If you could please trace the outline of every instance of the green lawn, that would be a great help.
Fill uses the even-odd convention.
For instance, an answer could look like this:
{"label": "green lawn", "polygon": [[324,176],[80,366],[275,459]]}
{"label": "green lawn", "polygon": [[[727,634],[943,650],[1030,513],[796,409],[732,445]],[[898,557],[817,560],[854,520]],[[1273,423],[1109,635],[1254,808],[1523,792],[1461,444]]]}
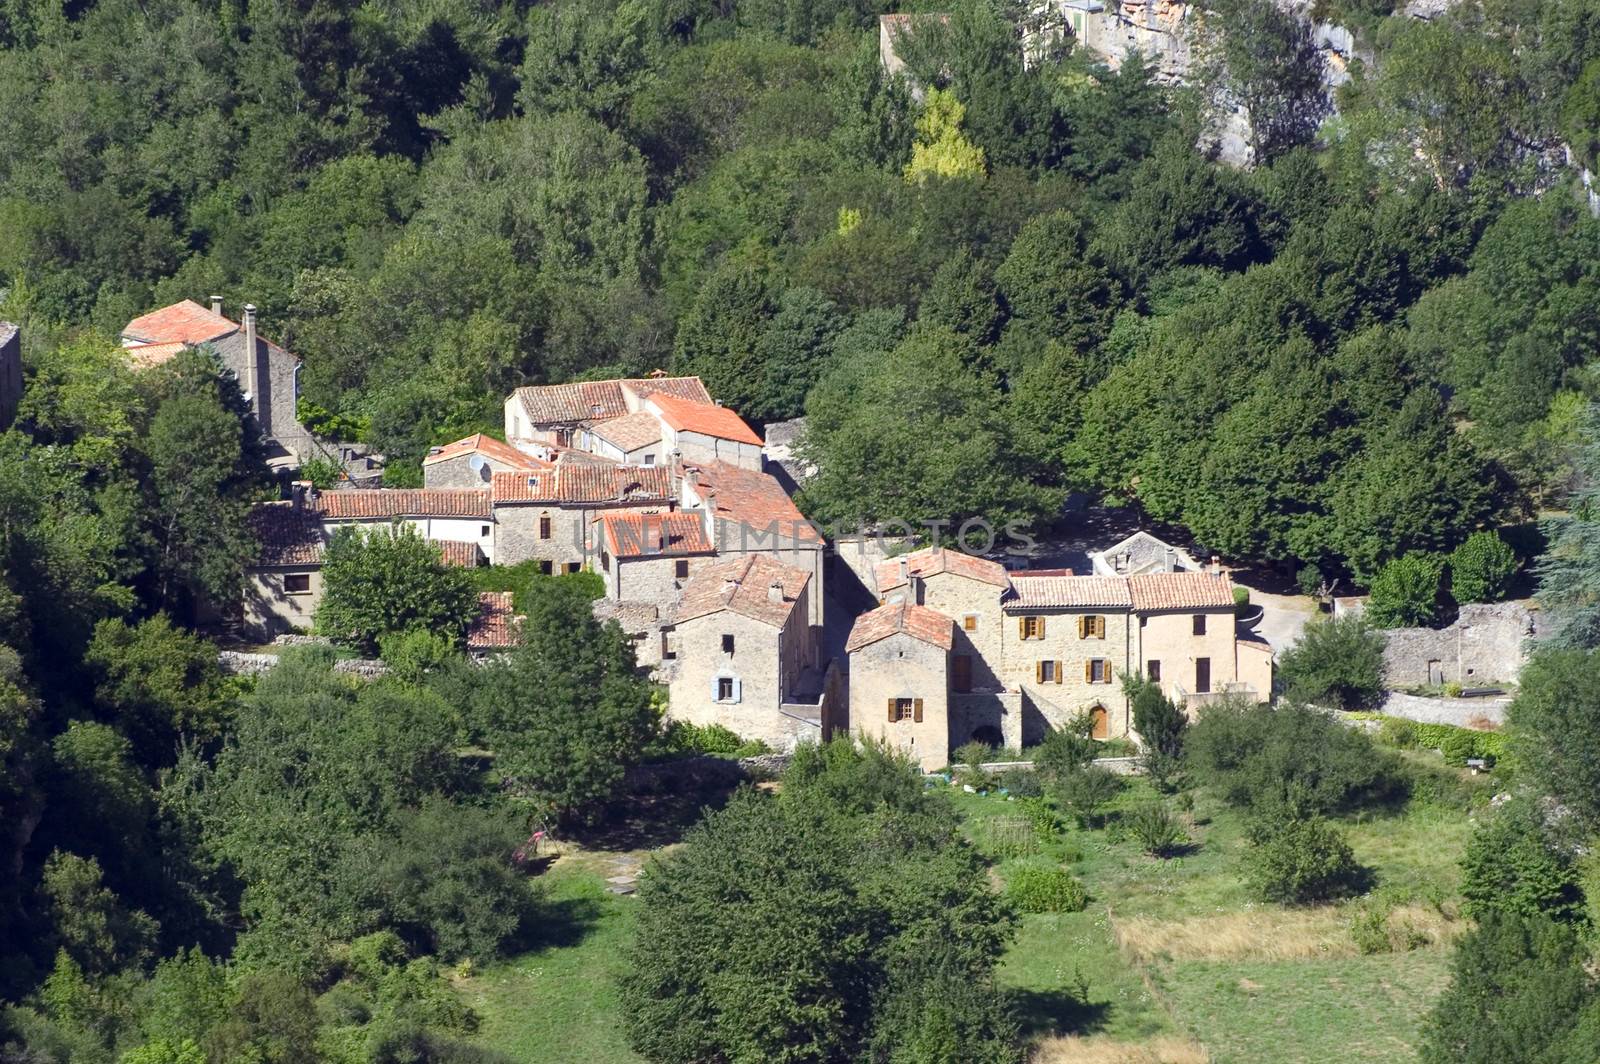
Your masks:
{"label": "green lawn", "polygon": [[[1241,815],[1202,795],[1187,823],[1194,847],[1169,861],[1146,857],[1113,829],[1118,812],[1155,796],[1146,783],[1135,779],[1106,812],[1106,827],[1086,831],[1073,826],[1036,851],[1071,868],[1088,887],[1091,901],[1084,913],[1025,915],[999,976],[1014,992],[1029,1037],[1076,1033],[1127,1043],[1193,1037],[1217,1063],[1412,1060],[1419,1022],[1448,978],[1449,946],[1370,956],[1356,955],[1347,927],[1355,905],[1295,912],[1256,902],[1244,884],[1243,863],[1247,848]],[[593,840],[594,849],[559,861],[543,879],[549,901],[560,910],[549,926],[572,928],[564,937],[462,980],[464,994],[483,1019],[477,1042],[512,1059],[557,1064],[638,1064],[621,1028],[615,978],[631,929],[635,900],[604,891],[611,845],[637,855],[671,839],[672,832],[653,839],[635,825],[618,840]],[[1459,884],[1459,860],[1472,825],[1464,810],[1421,803],[1405,810],[1341,823],[1359,859],[1370,867],[1383,894],[1434,912],[1453,909]],[[1016,827],[1021,808],[1003,798],[951,792],[971,836],[986,846]],[[1217,922],[1238,943],[1239,955],[1219,960],[1204,951]],[[1262,954],[1299,935],[1305,955],[1285,960]]]}

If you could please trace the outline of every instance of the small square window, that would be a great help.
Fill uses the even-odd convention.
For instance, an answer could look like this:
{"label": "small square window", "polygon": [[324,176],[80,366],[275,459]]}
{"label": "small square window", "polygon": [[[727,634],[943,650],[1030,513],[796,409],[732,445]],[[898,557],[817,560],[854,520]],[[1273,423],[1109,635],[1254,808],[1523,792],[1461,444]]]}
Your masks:
{"label": "small square window", "polygon": [[1043,632],[1042,618],[1035,616],[1024,616],[1022,620],[1022,639],[1033,639],[1042,638]]}
{"label": "small square window", "polygon": [[675,577],[678,579],[684,579],[688,577],[689,573],[689,562],[685,559],[680,559],[675,561],[674,565]]}
{"label": "small square window", "polygon": [[539,562],[539,570],[541,574],[548,576],[553,574],[553,562],[546,560]]}
{"label": "small square window", "polygon": [[289,594],[310,594],[310,574],[302,573],[296,574],[286,574],[284,578],[284,591]]}
{"label": "small square window", "polygon": [[1091,659],[1089,663],[1089,683],[1110,683],[1111,675],[1110,662],[1104,659]]}
{"label": "small square window", "polygon": [[646,454],[643,458],[643,466],[654,466],[656,463],[656,454]]}
{"label": "small square window", "polygon": [[732,701],[734,697],[735,682],[733,678],[729,677],[719,677],[717,680],[717,695],[718,701]]}
{"label": "small square window", "polygon": [[1153,683],[1159,683],[1161,679],[1161,661],[1152,659],[1147,661],[1146,672],[1146,676],[1147,680]]}
{"label": "small square window", "polygon": [[552,538],[552,524],[550,516],[540,516],[538,524],[538,532],[540,540],[547,540]]}
{"label": "small square window", "polygon": [[721,638],[722,652],[731,655],[735,652],[735,637],[731,634],[723,634]]}
{"label": "small square window", "polygon": [[489,537],[492,527],[486,524],[480,526],[480,537]]}
{"label": "small square window", "polygon": [[1045,683],[1052,683],[1056,682],[1056,662],[1052,660],[1042,660],[1037,663],[1037,671],[1039,681]]}
{"label": "small square window", "polygon": [[1193,634],[1197,636],[1202,636],[1206,634],[1206,616],[1203,614],[1193,615]]}
{"label": "small square window", "polygon": [[896,722],[910,720],[914,717],[914,698],[896,698],[894,702],[894,718]]}
{"label": "small square window", "polygon": [[969,632],[978,630],[978,616],[973,614],[968,614],[963,617],[963,629]]}
{"label": "small square window", "polygon": [[581,562],[571,562],[566,564],[566,572],[569,574],[575,574],[581,572],[583,567]]}

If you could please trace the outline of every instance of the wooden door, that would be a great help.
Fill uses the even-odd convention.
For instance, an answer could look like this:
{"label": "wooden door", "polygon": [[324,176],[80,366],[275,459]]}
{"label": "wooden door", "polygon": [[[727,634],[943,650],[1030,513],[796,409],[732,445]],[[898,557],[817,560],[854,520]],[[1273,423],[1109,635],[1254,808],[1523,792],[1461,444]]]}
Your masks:
{"label": "wooden door", "polygon": [[1092,724],[1092,737],[1098,739],[1104,739],[1108,737],[1108,714],[1106,708],[1100,705],[1096,705],[1091,708],[1090,713]]}

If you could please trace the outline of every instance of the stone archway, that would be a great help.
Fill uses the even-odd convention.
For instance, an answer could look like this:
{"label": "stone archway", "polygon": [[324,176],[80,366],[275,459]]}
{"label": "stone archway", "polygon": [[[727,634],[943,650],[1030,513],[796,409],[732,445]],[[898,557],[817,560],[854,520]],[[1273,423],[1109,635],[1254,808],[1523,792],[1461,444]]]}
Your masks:
{"label": "stone archway", "polygon": [[1001,731],[997,726],[985,724],[978,727],[972,732],[972,741],[984,743],[992,748],[997,748],[1003,745],[1004,739]]}

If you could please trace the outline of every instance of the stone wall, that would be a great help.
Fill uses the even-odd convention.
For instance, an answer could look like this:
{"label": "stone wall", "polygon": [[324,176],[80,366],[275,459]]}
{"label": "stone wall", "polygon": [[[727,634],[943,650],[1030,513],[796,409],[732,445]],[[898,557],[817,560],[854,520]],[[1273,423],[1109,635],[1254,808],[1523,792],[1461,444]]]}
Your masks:
{"label": "stone wall", "polygon": [[1487,698],[1435,698],[1390,692],[1379,711],[1384,714],[1422,723],[1447,724],[1463,727],[1501,726],[1504,722],[1511,699],[1507,697]]}
{"label": "stone wall", "polygon": [[0,320],[0,431],[7,429],[15,418],[22,393],[23,383],[20,327]]}
{"label": "stone wall", "polygon": [[1387,643],[1384,655],[1387,685],[1393,688],[1456,682],[1466,686],[1515,683],[1526,658],[1526,642],[1535,632],[1534,614],[1518,603],[1463,605],[1456,622],[1443,629],[1403,628],[1385,631]]}

